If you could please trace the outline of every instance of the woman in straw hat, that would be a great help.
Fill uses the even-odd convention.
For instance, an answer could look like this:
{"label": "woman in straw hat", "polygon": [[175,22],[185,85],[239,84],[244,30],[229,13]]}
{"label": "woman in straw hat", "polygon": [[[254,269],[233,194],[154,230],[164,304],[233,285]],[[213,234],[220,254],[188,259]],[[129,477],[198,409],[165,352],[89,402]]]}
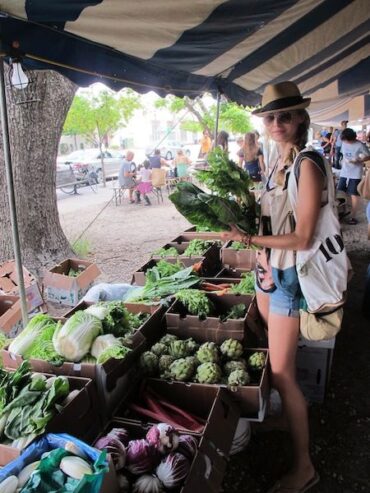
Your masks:
{"label": "woman in straw hat", "polygon": [[319,219],[322,196],[328,179],[322,157],[314,151],[307,152],[300,162],[298,182],[298,197],[296,213],[294,217],[288,194],[288,182],[292,165],[296,157],[306,144],[310,120],[306,109],[309,105],[311,99],[302,97],[297,86],[291,82],[283,82],[267,86],[262,99],[262,107],[253,112],[262,118],[267,132],[276,143],[279,153],[275,163],[269,163],[271,171],[261,198],[260,236],[243,235],[236,227],[232,226],[231,231],[223,234],[225,239],[232,239],[261,247],[257,256],[256,281],[257,299],[259,310],[268,328],[269,346],[273,385],[279,392],[292,437],[294,452],[294,463],[292,469],[273,486],[269,493],[301,493],[309,490],[319,479],[309,455],[309,435],[308,418],[306,402],[296,380],[295,358],[299,331],[299,306],[301,297],[296,267],[295,251],[310,249],[316,226]]}

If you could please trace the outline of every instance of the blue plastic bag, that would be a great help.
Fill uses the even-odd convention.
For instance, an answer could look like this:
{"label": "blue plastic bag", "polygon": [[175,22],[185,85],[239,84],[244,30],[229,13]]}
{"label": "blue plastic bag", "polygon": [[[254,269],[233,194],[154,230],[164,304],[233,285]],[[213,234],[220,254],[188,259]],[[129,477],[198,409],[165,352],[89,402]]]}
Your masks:
{"label": "blue plastic bag", "polygon": [[0,470],[0,483],[8,477],[13,475],[18,476],[21,470],[27,465],[40,459],[41,455],[45,452],[58,448],[64,448],[67,442],[72,442],[85,453],[95,467],[94,468],[95,472],[91,475],[85,475],[75,490],[75,493],[99,493],[105,475],[108,471],[108,463],[104,454],[76,438],[67,434],[47,434],[30,444],[19,457]]}

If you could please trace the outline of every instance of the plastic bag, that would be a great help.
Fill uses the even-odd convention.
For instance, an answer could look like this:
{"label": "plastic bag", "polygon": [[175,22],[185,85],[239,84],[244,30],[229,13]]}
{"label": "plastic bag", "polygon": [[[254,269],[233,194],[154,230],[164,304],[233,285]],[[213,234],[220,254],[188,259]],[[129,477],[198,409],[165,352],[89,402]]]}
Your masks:
{"label": "plastic bag", "polygon": [[90,288],[84,297],[83,301],[91,302],[106,301],[124,301],[130,293],[138,288],[129,284],[116,284],[100,283]]}
{"label": "plastic bag", "polygon": [[[40,459],[41,455],[46,452],[59,448],[64,448],[67,442],[72,442],[86,454],[93,465],[94,474],[90,475],[85,475],[81,481],[77,484],[70,480],[66,485],[63,485],[61,477],[59,477],[57,469],[53,474],[53,485],[60,483],[59,489],[52,489],[48,485],[44,491],[41,487],[25,491],[37,491],[41,493],[48,492],[62,493],[66,492],[79,493],[99,493],[105,475],[108,471],[108,465],[105,452],[102,453],[74,437],[66,434],[48,434],[35,441],[28,447],[24,451],[21,456],[10,463],[0,470],[0,483],[8,477],[12,475],[18,476],[21,470],[27,465]],[[63,456],[63,451],[58,451],[56,461],[61,460]],[[49,467],[48,461],[45,461],[45,468]]]}

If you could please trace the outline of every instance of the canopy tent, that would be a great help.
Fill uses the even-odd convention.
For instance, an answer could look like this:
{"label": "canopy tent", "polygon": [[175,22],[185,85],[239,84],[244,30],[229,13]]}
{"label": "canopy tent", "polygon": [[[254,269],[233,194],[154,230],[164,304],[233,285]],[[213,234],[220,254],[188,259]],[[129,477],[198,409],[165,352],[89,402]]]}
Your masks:
{"label": "canopy tent", "polygon": [[[368,0],[214,0],[76,0],[3,0],[0,4],[0,32],[1,54],[21,59],[25,67],[36,69],[55,69],[82,87],[99,81],[116,90],[126,86],[142,93],[153,90],[162,96],[169,94],[194,97],[205,92],[217,95],[221,93],[243,105],[257,105],[266,84],[286,80],[296,81],[304,96],[312,96],[320,108],[333,103],[333,95],[322,97],[326,87],[335,86],[334,100],[367,94],[369,87],[370,60]],[[21,273],[21,259],[18,236],[6,114],[5,87],[3,67],[0,62],[0,105],[9,196],[17,270]],[[23,279],[20,279],[23,321],[27,321],[27,310]]]}
{"label": "canopy tent", "polygon": [[173,0],[73,0],[5,0],[1,2],[0,34],[4,50],[10,52],[15,41],[24,55],[24,65],[33,68],[54,68],[83,87],[99,80],[112,88],[131,87],[140,92],[146,92],[152,89],[162,96],[168,93],[195,96],[206,91],[216,94],[219,90],[233,100],[245,105],[257,104],[266,84],[283,80],[292,80],[297,82],[305,96],[310,96],[329,84],[336,82],[339,95],[365,94],[369,86],[370,60],[368,0],[188,0],[184,2]]}

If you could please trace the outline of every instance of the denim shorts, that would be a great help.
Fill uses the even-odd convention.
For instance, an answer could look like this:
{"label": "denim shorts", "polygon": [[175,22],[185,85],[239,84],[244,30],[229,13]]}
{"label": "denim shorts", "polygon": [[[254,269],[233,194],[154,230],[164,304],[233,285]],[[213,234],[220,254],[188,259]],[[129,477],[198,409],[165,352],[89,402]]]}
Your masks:
{"label": "denim shorts", "polygon": [[301,293],[297,274],[295,266],[284,270],[272,268],[272,275],[275,285],[275,289],[267,294],[256,285],[256,292],[260,292],[269,296],[269,311],[274,314],[293,318],[299,318],[299,310],[302,296]]}
{"label": "denim shorts", "polygon": [[348,179],[344,177],[340,177],[339,180],[337,189],[346,193],[349,195],[354,195],[358,196],[360,195],[358,191],[357,192],[357,188],[361,180],[362,179],[352,179],[350,178]]}

